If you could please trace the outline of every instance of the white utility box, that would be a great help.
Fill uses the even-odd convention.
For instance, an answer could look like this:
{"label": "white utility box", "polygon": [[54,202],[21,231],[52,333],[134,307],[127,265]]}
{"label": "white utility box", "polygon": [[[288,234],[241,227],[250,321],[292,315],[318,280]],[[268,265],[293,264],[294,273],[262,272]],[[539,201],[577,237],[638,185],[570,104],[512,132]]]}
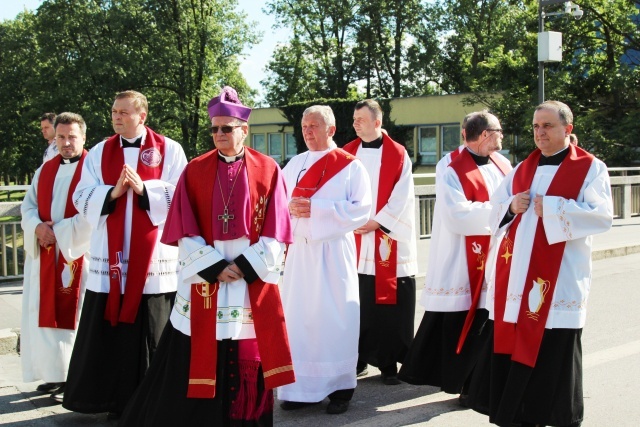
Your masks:
{"label": "white utility box", "polygon": [[549,31],[538,33],[538,62],[562,62],[562,33]]}

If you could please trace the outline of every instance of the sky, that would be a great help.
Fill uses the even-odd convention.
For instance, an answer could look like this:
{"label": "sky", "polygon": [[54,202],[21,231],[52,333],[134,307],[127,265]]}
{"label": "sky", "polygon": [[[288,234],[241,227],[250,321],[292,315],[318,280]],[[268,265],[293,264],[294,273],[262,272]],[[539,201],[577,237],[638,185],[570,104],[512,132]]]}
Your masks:
{"label": "sky", "polygon": [[[285,42],[288,38],[288,30],[272,28],[275,21],[274,17],[266,14],[262,10],[265,0],[238,0],[238,9],[244,11],[248,16],[248,21],[254,21],[255,27],[263,33],[262,42],[244,53],[244,59],[241,64],[241,71],[251,88],[260,91],[256,101],[263,100],[264,92],[261,87],[260,80],[264,79],[264,69],[278,43]],[[43,0],[0,0],[0,21],[7,19],[13,19],[25,9],[34,10],[40,6]]]}

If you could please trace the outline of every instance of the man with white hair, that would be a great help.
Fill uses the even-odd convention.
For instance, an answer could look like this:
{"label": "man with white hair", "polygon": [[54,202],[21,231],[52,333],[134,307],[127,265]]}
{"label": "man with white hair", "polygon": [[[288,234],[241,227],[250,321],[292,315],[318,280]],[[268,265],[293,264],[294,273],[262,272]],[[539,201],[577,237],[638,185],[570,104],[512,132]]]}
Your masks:
{"label": "man with white hair", "polygon": [[355,389],[360,315],[356,249],[353,231],[367,223],[371,207],[371,193],[368,175],[363,165],[352,155],[337,147],[333,139],[336,128],[333,112],[329,106],[311,106],[303,113],[302,128],[304,139],[309,151],[295,156],[283,170],[289,194],[289,209],[292,220],[293,242],[288,249],[282,287],[282,294],[296,382],[279,388],[277,397],[282,400],[281,409],[290,410],[318,403],[328,396],[330,401],[326,411],[332,415],[346,412]]}

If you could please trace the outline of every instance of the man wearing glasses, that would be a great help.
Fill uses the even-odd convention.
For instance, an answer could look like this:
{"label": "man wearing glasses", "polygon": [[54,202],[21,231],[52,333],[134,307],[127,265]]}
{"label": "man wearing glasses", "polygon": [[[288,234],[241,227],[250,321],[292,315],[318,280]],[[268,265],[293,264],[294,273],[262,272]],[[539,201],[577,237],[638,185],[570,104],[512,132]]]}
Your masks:
{"label": "man wearing glasses", "polygon": [[147,375],[129,404],[121,420],[120,426],[138,426],[273,425],[273,388],[293,381],[294,377],[277,282],[280,278],[285,247],[292,240],[286,192],[280,168],[272,158],[244,146],[251,109],[241,103],[235,90],[225,86],[221,93],[208,103],[215,149],[191,161],[180,178],[162,238],[164,243],[180,247],[180,269],[176,300],[155,359]]}
{"label": "man wearing glasses", "polygon": [[580,426],[584,415],[581,333],[585,323],[587,303],[591,281],[591,244],[593,234],[607,232],[612,224],[613,210],[607,165],[570,141],[573,125],[573,114],[566,104],[556,101],[547,101],[536,107],[533,117],[533,137],[537,148],[507,176],[492,196],[491,233],[501,239],[496,251],[495,286],[489,289],[488,307],[494,322],[488,322],[492,340],[483,349],[470,387],[469,402],[474,409],[489,415],[491,422],[500,425],[532,425]]}
{"label": "man wearing glasses", "polygon": [[476,363],[480,347],[488,338],[483,327],[489,314],[485,307],[488,274],[487,270],[492,255],[489,225],[491,209],[489,198],[511,169],[509,161],[498,153],[502,146],[503,133],[498,118],[486,111],[481,111],[468,116],[465,128],[466,148],[457,153],[443,174],[442,181],[438,186],[437,203],[441,211],[441,225],[437,247],[432,246],[431,251],[438,251],[437,263],[428,265],[429,272],[420,302],[426,310],[408,355],[399,374],[400,379],[415,384],[436,386],[446,393],[461,394],[460,403],[465,405],[469,379]]}
{"label": "man wearing glasses", "polygon": [[352,155],[337,147],[332,138],[336,131],[334,114],[329,106],[311,106],[303,113],[302,128],[305,142],[309,150],[292,158],[283,171],[289,194],[289,209],[292,220],[293,242],[288,249],[282,287],[283,303],[297,382],[279,388],[278,395],[283,410],[293,410],[320,402],[328,396],[330,401],[326,411],[332,415],[346,412],[355,389],[360,315],[356,251],[353,231],[367,223],[371,207],[371,193],[368,175],[361,162]]}

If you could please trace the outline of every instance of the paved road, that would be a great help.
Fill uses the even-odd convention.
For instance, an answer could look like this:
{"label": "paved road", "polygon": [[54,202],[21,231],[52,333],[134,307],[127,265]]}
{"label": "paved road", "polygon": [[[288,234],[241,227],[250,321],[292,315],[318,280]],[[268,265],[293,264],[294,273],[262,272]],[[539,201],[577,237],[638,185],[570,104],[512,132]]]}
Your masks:
{"label": "paved road", "polygon": [[[640,312],[636,309],[640,296],[638,281],[640,274],[640,253],[626,256],[606,259],[594,262],[594,279],[587,323],[583,337],[584,351],[586,417],[583,427],[618,426],[636,426],[640,411],[637,401],[640,391]],[[431,387],[402,384],[398,386],[382,386],[378,373],[371,369],[369,376],[360,380],[350,410],[343,415],[331,416],[324,414],[324,404],[288,414],[276,407],[275,424],[286,427],[325,426],[432,426],[437,427],[470,426],[489,426],[487,418],[470,410],[460,409],[454,396],[442,393]],[[0,424],[19,427],[64,426],[108,426],[116,424],[105,421],[105,414],[89,415],[70,413],[57,405],[51,405],[48,398],[35,392],[36,383],[22,383],[20,377],[19,356],[12,354],[0,356]],[[421,318],[422,310],[415,317]]]}

